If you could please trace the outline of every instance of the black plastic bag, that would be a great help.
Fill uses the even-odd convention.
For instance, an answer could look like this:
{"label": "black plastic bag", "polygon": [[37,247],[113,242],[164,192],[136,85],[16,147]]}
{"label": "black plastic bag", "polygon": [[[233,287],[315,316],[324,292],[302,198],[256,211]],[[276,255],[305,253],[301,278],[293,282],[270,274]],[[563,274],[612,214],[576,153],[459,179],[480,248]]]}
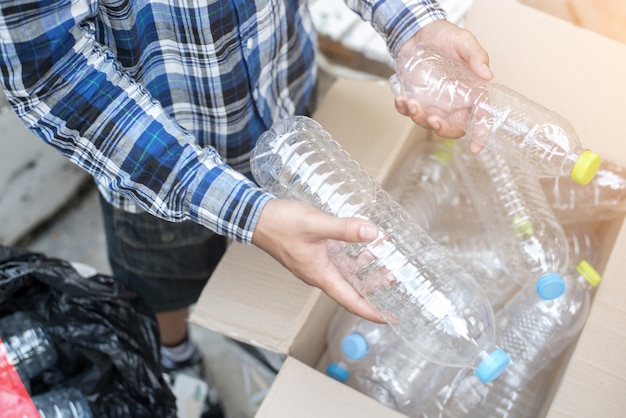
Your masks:
{"label": "black plastic bag", "polygon": [[159,335],[155,315],[142,298],[109,276],[98,274],[88,278],[81,276],[70,262],[23,250],[0,245],[0,318],[17,311],[25,312],[42,322],[60,354],[55,366],[26,383],[32,397],[58,387],[67,386],[79,388],[87,397],[94,417],[116,418],[141,417],[176,417],[175,397],[162,375],[159,357]]}

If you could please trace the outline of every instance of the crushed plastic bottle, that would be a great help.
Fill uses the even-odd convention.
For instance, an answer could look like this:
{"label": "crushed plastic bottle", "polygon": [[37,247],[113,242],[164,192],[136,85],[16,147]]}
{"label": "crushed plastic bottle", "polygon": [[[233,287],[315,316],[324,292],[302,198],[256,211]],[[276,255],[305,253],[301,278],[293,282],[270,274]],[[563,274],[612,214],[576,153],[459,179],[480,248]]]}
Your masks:
{"label": "crushed plastic bottle", "polygon": [[470,197],[495,249],[506,269],[516,277],[520,277],[520,273],[525,273],[526,280],[518,283],[523,286],[527,280],[536,282],[537,290],[545,297],[556,298],[563,293],[564,287],[561,275],[568,268],[569,258],[568,242],[562,227],[556,218],[547,201],[537,178],[528,174],[488,149],[484,149],[477,154],[472,154],[467,150],[458,154],[459,158],[455,159],[460,176],[466,185],[465,190]]}
{"label": "crushed plastic bottle", "polygon": [[381,314],[406,343],[421,355],[434,362],[451,366],[472,368],[483,381],[492,381],[508,366],[508,358],[505,352],[494,345],[493,311],[486,296],[474,279],[457,264],[442,247],[411,219],[404,209],[396,202],[364,171],[318,123],[308,117],[292,117],[275,123],[270,130],[263,134],[251,154],[251,171],[259,185],[280,198],[300,200],[328,213],[340,217],[362,217],[378,225],[380,231],[377,239],[367,243],[329,243],[329,255],[343,275]]}
{"label": "crushed plastic bottle", "polygon": [[568,176],[578,183],[587,184],[593,179],[600,163],[599,155],[582,147],[573,126],[563,117],[503,85],[481,79],[459,61],[445,57],[432,48],[419,43],[398,56],[395,63],[396,72],[390,79],[391,86],[395,93],[418,101],[427,114],[440,116],[450,125],[464,131],[468,137],[504,158],[511,164],[515,164],[537,176],[546,177]]}

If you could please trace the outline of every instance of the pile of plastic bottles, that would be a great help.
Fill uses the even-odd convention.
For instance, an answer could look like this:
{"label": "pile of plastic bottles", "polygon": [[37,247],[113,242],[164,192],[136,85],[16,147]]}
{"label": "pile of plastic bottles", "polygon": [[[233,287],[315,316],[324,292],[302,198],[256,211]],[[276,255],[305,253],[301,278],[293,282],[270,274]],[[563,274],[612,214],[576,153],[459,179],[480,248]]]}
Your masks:
{"label": "pile of plastic bottles", "polygon": [[420,143],[404,156],[384,188],[371,179],[325,130],[310,118],[296,117],[278,122],[260,138],[251,156],[252,173],[259,185],[281,198],[302,200],[332,215],[364,217],[380,227],[379,237],[371,243],[329,243],[330,256],[346,278],[381,314],[390,324],[379,325],[357,318],[340,309],[328,331],[328,375],[411,417],[535,417],[545,397],[555,364],[584,326],[593,292],[602,279],[594,267],[600,258],[597,233],[598,223],[626,214],[626,170],[582,147],[572,126],[563,118],[503,86],[478,79],[461,66],[418,44],[408,55],[398,57],[396,74],[390,81],[395,92],[417,102],[428,112],[467,133],[460,141],[435,139]]}

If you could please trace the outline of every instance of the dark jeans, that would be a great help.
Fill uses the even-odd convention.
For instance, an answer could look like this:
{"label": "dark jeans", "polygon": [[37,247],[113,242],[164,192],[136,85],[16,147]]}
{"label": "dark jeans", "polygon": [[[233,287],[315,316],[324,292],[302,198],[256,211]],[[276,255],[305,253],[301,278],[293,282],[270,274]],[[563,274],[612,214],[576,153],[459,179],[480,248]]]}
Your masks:
{"label": "dark jeans", "polygon": [[184,308],[196,302],[202,290],[226,249],[227,241],[225,237],[217,235],[204,227],[192,222],[175,223],[162,220],[146,213],[134,214],[117,209],[100,197],[107,243],[109,260],[114,277],[142,296],[157,313]]}

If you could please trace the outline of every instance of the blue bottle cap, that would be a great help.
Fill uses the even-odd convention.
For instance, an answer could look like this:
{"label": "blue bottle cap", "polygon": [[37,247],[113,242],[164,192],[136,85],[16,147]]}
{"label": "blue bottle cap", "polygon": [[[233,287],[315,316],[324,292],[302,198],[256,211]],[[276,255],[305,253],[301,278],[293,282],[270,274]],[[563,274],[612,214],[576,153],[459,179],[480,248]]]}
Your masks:
{"label": "blue bottle cap", "polygon": [[353,333],[343,337],[341,345],[344,355],[349,359],[354,360],[358,360],[364,357],[369,351],[369,347],[367,341],[363,335],[358,333]]}
{"label": "blue bottle cap", "polygon": [[475,375],[484,383],[490,383],[500,375],[508,366],[511,360],[504,350],[499,348],[494,350],[485,358],[480,363],[475,370]]}
{"label": "blue bottle cap", "polygon": [[348,380],[349,376],[349,371],[343,366],[334,362],[328,364],[326,370],[326,374],[336,380],[340,382],[344,383]]}
{"label": "blue bottle cap", "polygon": [[561,275],[551,272],[540,276],[536,283],[536,290],[538,294],[542,299],[547,300],[551,300],[555,299],[563,294],[565,290],[565,283]]}

